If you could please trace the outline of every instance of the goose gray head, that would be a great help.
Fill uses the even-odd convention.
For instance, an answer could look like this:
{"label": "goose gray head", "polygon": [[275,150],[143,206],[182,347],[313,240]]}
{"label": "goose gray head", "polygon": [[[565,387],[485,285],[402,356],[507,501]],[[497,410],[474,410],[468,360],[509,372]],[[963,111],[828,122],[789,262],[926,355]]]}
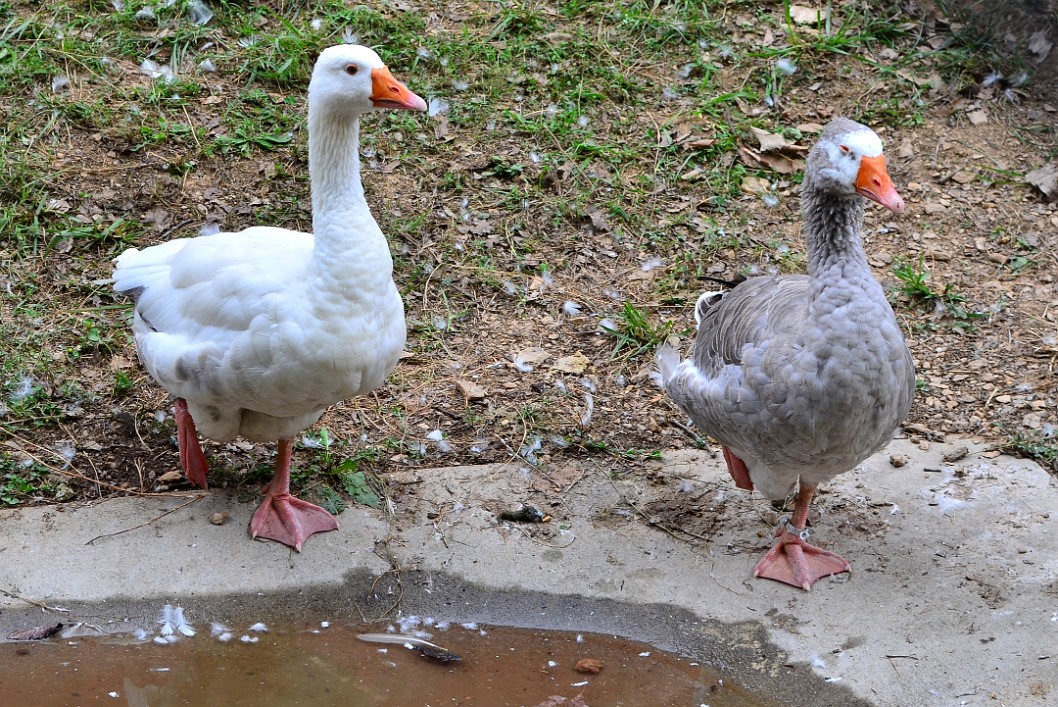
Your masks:
{"label": "goose gray head", "polygon": [[898,214],[904,211],[903,199],[896,190],[887,171],[880,138],[875,132],[866,126],[846,118],[836,118],[825,126],[820,138],[809,154],[806,166],[805,181],[818,190],[844,196],[859,195],[876,202]]}

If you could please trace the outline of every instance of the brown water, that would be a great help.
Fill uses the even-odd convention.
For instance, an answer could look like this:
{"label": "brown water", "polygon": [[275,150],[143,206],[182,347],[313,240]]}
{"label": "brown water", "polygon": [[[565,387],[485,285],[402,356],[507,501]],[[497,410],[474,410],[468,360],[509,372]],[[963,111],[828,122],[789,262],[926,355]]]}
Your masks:
{"label": "brown water", "polygon": [[[644,706],[762,707],[765,703],[722,680],[696,663],[634,641],[599,635],[489,627],[452,627],[442,631],[431,629],[433,642],[463,657],[460,662],[442,663],[399,645],[370,644],[357,639],[357,633],[386,630],[382,627],[338,626],[308,630],[278,630],[249,634],[257,643],[243,643],[238,632],[225,644],[200,627],[199,635],[167,645],[119,642],[113,639],[83,638],[0,644],[0,704],[24,707],[104,704],[135,707],[252,705],[256,707],[303,705],[342,705],[346,707],[437,707],[441,705],[518,706],[533,707],[557,694],[572,699],[579,694],[592,707]],[[602,661],[599,674],[576,673],[575,666],[584,657]]]}

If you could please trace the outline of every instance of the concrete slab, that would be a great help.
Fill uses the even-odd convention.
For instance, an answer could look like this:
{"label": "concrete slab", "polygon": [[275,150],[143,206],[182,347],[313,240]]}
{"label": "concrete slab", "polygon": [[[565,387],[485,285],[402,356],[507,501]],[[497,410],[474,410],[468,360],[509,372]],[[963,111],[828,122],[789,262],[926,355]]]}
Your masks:
{"label": "concrete slab", "polygon": [[[390,474],[393,513],[351,508],[340,516],[341,530],[310,539],[301,555],[273,543],[250,541],[245,532],[254,506],[223,492],[210,492],[191,504],[187,496],[116,499],[79,507],[49,507],[0,512],[0,637],[14,628],[42,622],[40,605],[69,609],[62,621],[85,621],[108,631],[149,626],[162,602],[180,603],[195,621],[281,613],[289,617],[375,618],[398,607],[451,620],[626,634],[705,660],[757,691],[804,705],[1045,705],[1058,701],[1058,538],[1052,513],[1058,512],[1058,483],[1039,465],[1007,457],[987,458],[980,445],[966,440],[924,446],[896,439],[887,450],[837,480],[818,498],[814,543],[845,555],[855,568],[851,577],[819,581],[810,593],[749,577],[753,564],[770,544],[775,514],[764,500],[735,489],[719,461],[704,452],[680,450],[667,455],[654,474],[615,478],[587,463],[543,470],[513,464],[409,471]],[[548,524],[497,523],[495,512],[530,500],[555,517]],[[220,510],[232,515],[227,525],[215,526],[207,518]],[[965,458],[944,462],[959,446],[970,450]],[[890,454],[906,455],[908,464],[894,469]]]}

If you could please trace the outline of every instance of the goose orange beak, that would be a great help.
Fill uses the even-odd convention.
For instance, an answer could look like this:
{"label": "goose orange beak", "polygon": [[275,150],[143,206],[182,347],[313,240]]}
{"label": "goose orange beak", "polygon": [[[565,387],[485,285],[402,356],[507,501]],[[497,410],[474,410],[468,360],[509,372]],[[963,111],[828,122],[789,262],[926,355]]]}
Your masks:
{"label": "goose orange beak", "polygon": [[862,157],[855,187],[857,193],[882,205],[895,213],[900,214],[904,212],[904,201],[895,188],[887,172],[884,156],[880,155],[875,157]]}
{"label": "goose orange beak", "polygon": [[423,99],[411,91],[402,83],[396,79],[386,67],[378,67],[371,70],[372,82],[372,91],[371,100],[375,108],[385,108],[422,111],[427,111],[427,104]]}

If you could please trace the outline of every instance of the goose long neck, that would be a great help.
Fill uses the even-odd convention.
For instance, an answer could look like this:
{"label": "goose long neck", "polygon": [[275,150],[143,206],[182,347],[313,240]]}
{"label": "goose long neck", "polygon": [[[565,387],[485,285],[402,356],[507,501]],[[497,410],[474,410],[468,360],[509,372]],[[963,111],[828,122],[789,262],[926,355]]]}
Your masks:
{"label": "goose long neck", "polygon": [[309,166],[312,198],[314,246],[312,255],[314,276],[311,288],[321,299],[347,302],[358,300],[362,294],[368,297],[391,286],[392,262],[387,242],[371,213],[364,194],[360,172],[359,143],[359,116],[336,115],[314,110],[310,102],[308,122],[309,130]]}
{"label": "goose long neck", "polygon": [[309,166],[313,213],[313,231],[317,234],[336,223],[341,223],[343,215],[367,210],[360,174],[359,141],[359,116],[336,118],[316,110],[310,105],[308,120],[309,126]]}
{"label": "goose long neck", "polygon": [[864,199],[858,195],[842,196],[823,192],[807,181],[802,189],[801,206],[804,236],[806,240],[808,260],[808,274],[814,279],[827,277],[826,273],[832,268],[838,268],[842,277],[849,277],[849,267],[868,272],[868,268],[862,242],[864,218]]}

